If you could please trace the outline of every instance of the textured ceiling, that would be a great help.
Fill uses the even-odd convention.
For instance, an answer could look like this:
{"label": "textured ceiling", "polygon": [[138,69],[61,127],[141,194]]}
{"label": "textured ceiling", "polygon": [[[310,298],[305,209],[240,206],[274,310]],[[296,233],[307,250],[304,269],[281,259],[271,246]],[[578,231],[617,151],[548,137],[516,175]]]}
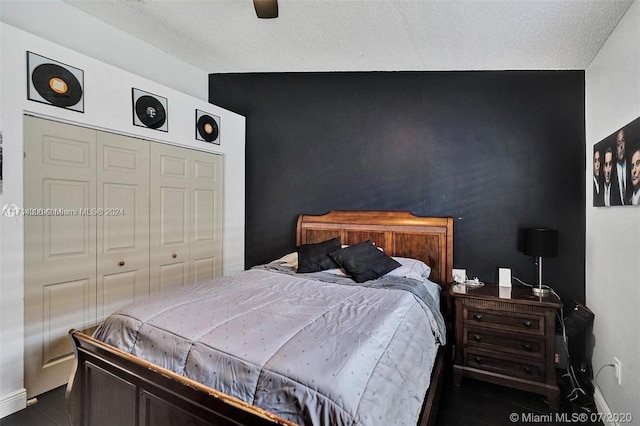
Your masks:
{"label": "textured ceiling", "polygon": [[64,0],[69,4],[156,47],[208,73],[312,71],[491,70],[514,69],[586,69],[615,26],[631,4],[633,0],[494,0],[453,1],[293,0],[279,0],[279,18],[263,20],[256,17],[251,0],[167,1],[138,0],[96,1]]}

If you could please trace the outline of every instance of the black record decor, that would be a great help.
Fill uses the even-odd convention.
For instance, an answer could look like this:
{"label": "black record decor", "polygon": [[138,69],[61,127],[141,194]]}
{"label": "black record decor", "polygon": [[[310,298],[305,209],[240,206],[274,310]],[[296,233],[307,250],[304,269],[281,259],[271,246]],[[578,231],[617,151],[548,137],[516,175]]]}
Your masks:
{"label": "black record decor", "polygon": [[70,66],[36,54],[31,52],[27,52],[28,88],[28,99],[79,112],[84,112],[84,98],[83,94],[84,74],[82,70]]}
{"label": "black record decor", "polygon": [[162,131],[168,131],[167,99],[135,88],[132,89],[133,111],[133,124],[137,126],[145,127]]}
{"label": "black record decor", "polygon": [[220,117],[208,113],[201,110],[196,109],[196,139],[202,141],[216,144],[220,144]]}

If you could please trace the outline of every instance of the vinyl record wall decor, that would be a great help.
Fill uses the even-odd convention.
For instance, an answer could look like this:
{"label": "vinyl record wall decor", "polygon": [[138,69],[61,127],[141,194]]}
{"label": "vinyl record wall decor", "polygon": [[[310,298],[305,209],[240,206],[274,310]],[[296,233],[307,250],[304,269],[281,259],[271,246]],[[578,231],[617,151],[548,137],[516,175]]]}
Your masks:
{"label": "vinyl record wall decor", "polygon": [[214,115],[201,110],[196,109],[195,128],[195,134],[196,140],[212,143],[220,145],[220,117]]}
{"label": "vinyl record wall decor", "polygon": [[27,91],[28,99],[33,101],[47,104],[83,113],[84,111],[84,74],[83,70],[68,65],[36,54],[32,52],[27,52],[27,70],[28,74],[27,78],[28,84]]}
{"label": "vinyl record wall decor", "polygon": [[149,93],[132,87],[132,98],[133,124],[136,126],[145,127],[166,132],[168,131],[168,102],[166,98]]}

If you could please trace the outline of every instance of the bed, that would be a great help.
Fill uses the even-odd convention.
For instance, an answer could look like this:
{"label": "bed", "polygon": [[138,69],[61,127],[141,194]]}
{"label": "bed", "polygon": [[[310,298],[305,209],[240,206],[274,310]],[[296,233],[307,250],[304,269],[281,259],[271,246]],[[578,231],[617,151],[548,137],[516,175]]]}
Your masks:
{"label": "bed", "polygon": [[[271,264],[217,280],[215,284],[153,297],[110,315],[93,338],[71,329],[76,358],[66,397],[71,425],[160,425],[363,424],[433,424],[444,376],[445,342],[451,311],[449,291],[452,270],[453,218],[418,217],[406,212],[356,212],[342,211],[319,215],[300,215],[297,222],[296,245],[318,243],[338,237],[348,247],[369,240],[389,256],[421,260],[431,268],[428,279],[441,286],[439,302],[445,325],[443,329],[425,304],[410,292],[373,288],[369,284],[351,285],[296,276]],[[163,340],[172,342],[160,351],[150,348]],[[181,316],[201,318],[181,327]],[[228,301],[211,310],[209,300]],[[319,322],[328,322],[331,328],[319,328]],[[240,315],[236,309],[241,305],[246,308]],[[434,335],[421,331],[429,326]]]}

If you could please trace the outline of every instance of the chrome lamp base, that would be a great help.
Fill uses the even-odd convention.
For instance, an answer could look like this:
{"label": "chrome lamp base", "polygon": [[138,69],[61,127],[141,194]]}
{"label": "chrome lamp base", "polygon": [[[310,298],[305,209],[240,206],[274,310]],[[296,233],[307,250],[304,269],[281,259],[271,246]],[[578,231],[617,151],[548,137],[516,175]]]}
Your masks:
{"label": "chrome lamp base", "polygon": [[550,294],[551,291],[548,289],[547,288],[533,287],[532,290],[534,295],[539,296],[545,296],[549,294]]}
{"label": "chrome lamp base", "polygon": [[544,296],[548,295],[551,291],[547,288],[543,288],[542,285],[542,257],[538,257],[537,259],[538,271],[538,287],[532,287],[533,294],[537,296]]}

